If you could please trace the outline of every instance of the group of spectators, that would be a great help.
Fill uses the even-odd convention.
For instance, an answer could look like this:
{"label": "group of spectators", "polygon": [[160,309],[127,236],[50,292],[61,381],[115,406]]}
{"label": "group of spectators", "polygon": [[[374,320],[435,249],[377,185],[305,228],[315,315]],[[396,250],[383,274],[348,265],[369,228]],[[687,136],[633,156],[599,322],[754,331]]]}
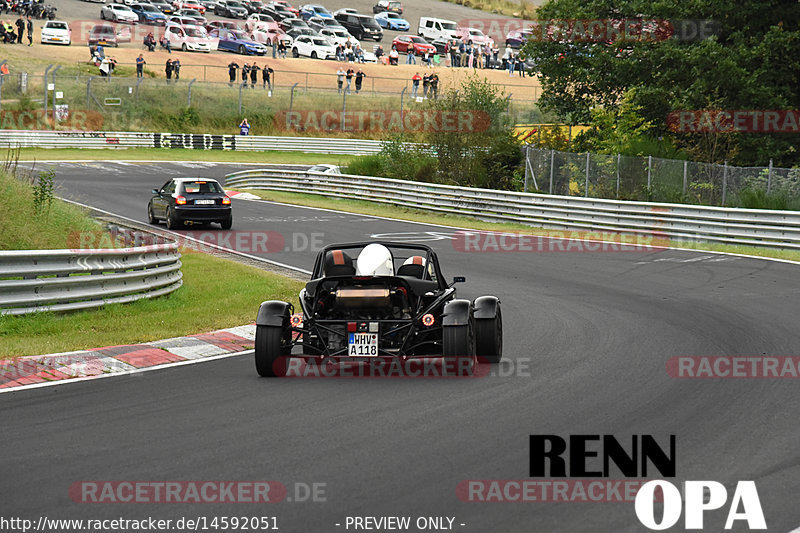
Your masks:
{"label": "group of spectators", "polygon": [[117,62],[115,58],[111,56],[106,56],[102,45],[89,45],[90,58],[90,62],[94,64],[99,70],[101,77],[108,77],[112,75],[117,65]]}
{"label": "group of spectators", "polygon": [[496,46],[491,46],[487,43],[482,46],[478,44],[469,44],[456,40],[447,42],[445,49],[445,53],[449,58],[451,67],[469,68],[478,69],[489,69],[496,68],[498,62],[499,48]]}
{"label": "group of spectators", "polygon": [[421,80],[423,87],[423,93],[422,98],[438,99],[439,78],[437,74],[433,73],[427,73],[422,76],[421,77],[417,71],[412,78],[412,98],[417,98],[419,86]]}
{"label": "group of spectators", "polygon": [[28,15],[27,20],[20,16],[13,25],[10,21],[0,21],[0,41],[9,44],[23,44],[23,36],[27,33],[28,46],[32,46],[33,38],[34,26],[32,18]]}
{"label": "group of spectators", "polygon": [[251,64],[245,63],[241,67],[235,60],[228,64],[229,81],[229,85],[236,83],[237,73],[241,69],[241,82],[246,87],[249,81],[250,88],[254,89],[258,81],[258,75],[260,70],[262,81],[262,88],[269,90],[269,96],[272,96],[272,75],[275,71],[265,63],[261,68],[254,60]]}
{"label": "group of spectators", "polygon": [[180,80],[180,71],[181,65],[180,61],[177,57],[176,59],[167,59],[165,66],[165,73],[166,79],[169,84],[173,76],[176,80]]}
{"label": "group of spectators", "polygon": [[359,44],[351,44],[348,39],[343,46],[341,43],[336,46],[336,59],[339,61],[346,61],[350,63],[356,62],[357,63],[363,63],[365,62],[363,49],[361,48]]}
{"label": "group of spectators", "polygon": [[[355,79],[355,91],[357,95],[361,91],[363,80],[367,75],[359,68],[357,72],[350,68],[345,71],[341,66],[337,72],[337,81],[338,93],[342,94],[343,90],[347,94],[351,94],[351,84],[354,77]],[[346,80],[346,86],[344,85]]]}

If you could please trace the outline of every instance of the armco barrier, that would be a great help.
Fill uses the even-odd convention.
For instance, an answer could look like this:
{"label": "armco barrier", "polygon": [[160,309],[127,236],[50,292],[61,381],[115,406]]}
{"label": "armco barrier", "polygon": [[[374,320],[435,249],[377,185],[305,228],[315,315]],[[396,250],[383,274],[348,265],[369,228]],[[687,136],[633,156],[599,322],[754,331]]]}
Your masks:
{"label": "armco barrier", "polygon": [[196,134],[116,132],[56,131],[21,130],[0,130],[0,148],[33,147],[53,149],[58,148],[86,148],[91,149],[114,148],[175,148],[205,150],[267,151],[296,151],[314,153],[360,155],[378,153],[381,149],[382,143],[376,140],[300,137],[284,137]]}
{"label": "armco barrier", "polygon": [[757,210],[656,203],[632,202],[536,194],[451,186],[374,177],[265,169],[239,172],[226,176],[225,187],[233,189],[264,189],[316,194],[330,197],[354,199],[421,209],[426,211],[470,216],[489,221],[523,223],[551,229],[584,230],[621,232],[681,240],[700,241],[794,249],[800,249],[800,212]]}
{"label": "armco barrier", "polygon": [[[18,315],[40,311],[65,311],[90,308],[112,303],[125,303],[170,293],[182,285],[181,261],[177,242],[165,242],[159,237],[121,229],[122,233],[134,246],[117,249],[0,251],[0,314]],[[137,245],[148,241],[152,243],[142,246]]]}

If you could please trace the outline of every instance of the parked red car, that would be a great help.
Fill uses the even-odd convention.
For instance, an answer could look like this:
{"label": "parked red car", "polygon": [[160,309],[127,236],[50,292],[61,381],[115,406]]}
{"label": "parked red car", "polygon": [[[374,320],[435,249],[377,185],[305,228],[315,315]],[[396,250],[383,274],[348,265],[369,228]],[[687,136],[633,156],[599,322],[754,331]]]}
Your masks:
{"label": "parked red car", "polygon": [[436,53],[436,48],[421,37],[413,35],[401,35],[392,40],[392,45],[396,47],[397,51],[402,53],[407,52],[410,47],[413,47],[416,55],[421,55],[427,52],[434,54]]}

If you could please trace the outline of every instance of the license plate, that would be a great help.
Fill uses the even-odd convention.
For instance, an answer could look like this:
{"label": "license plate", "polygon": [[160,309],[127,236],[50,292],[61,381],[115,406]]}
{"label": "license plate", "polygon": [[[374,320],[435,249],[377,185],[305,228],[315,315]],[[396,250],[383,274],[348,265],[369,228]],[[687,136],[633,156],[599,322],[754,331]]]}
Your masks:
{"label": "license plate", "polygon": [[350,333],[348,340],[348,356],[353,357],[376,357],[378,354],[378,333]]}
{"label": "license plate", "polygon": [[61,41],[61,38],[57,37],[51,37],[51,40],[56,41]]}
{"label": "license plate", "polygon": [[199,199],[201,200],[195,200],[195,205],[213,205],[215,204],[215,200],[205,200]]}

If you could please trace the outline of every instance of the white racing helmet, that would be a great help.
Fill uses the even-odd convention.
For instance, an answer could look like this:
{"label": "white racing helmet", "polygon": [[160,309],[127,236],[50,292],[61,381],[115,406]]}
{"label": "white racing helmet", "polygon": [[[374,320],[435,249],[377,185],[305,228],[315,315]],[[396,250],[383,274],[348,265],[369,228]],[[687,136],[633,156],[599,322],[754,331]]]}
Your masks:
{"label": "white racing helmet", "polygon": [[357,270],[356,275],[363,276],[390,276],[394,275],[393,261],[391,253],[388,248],[380,244],[373,243],[366,246],[360,253],[357,259]]}

